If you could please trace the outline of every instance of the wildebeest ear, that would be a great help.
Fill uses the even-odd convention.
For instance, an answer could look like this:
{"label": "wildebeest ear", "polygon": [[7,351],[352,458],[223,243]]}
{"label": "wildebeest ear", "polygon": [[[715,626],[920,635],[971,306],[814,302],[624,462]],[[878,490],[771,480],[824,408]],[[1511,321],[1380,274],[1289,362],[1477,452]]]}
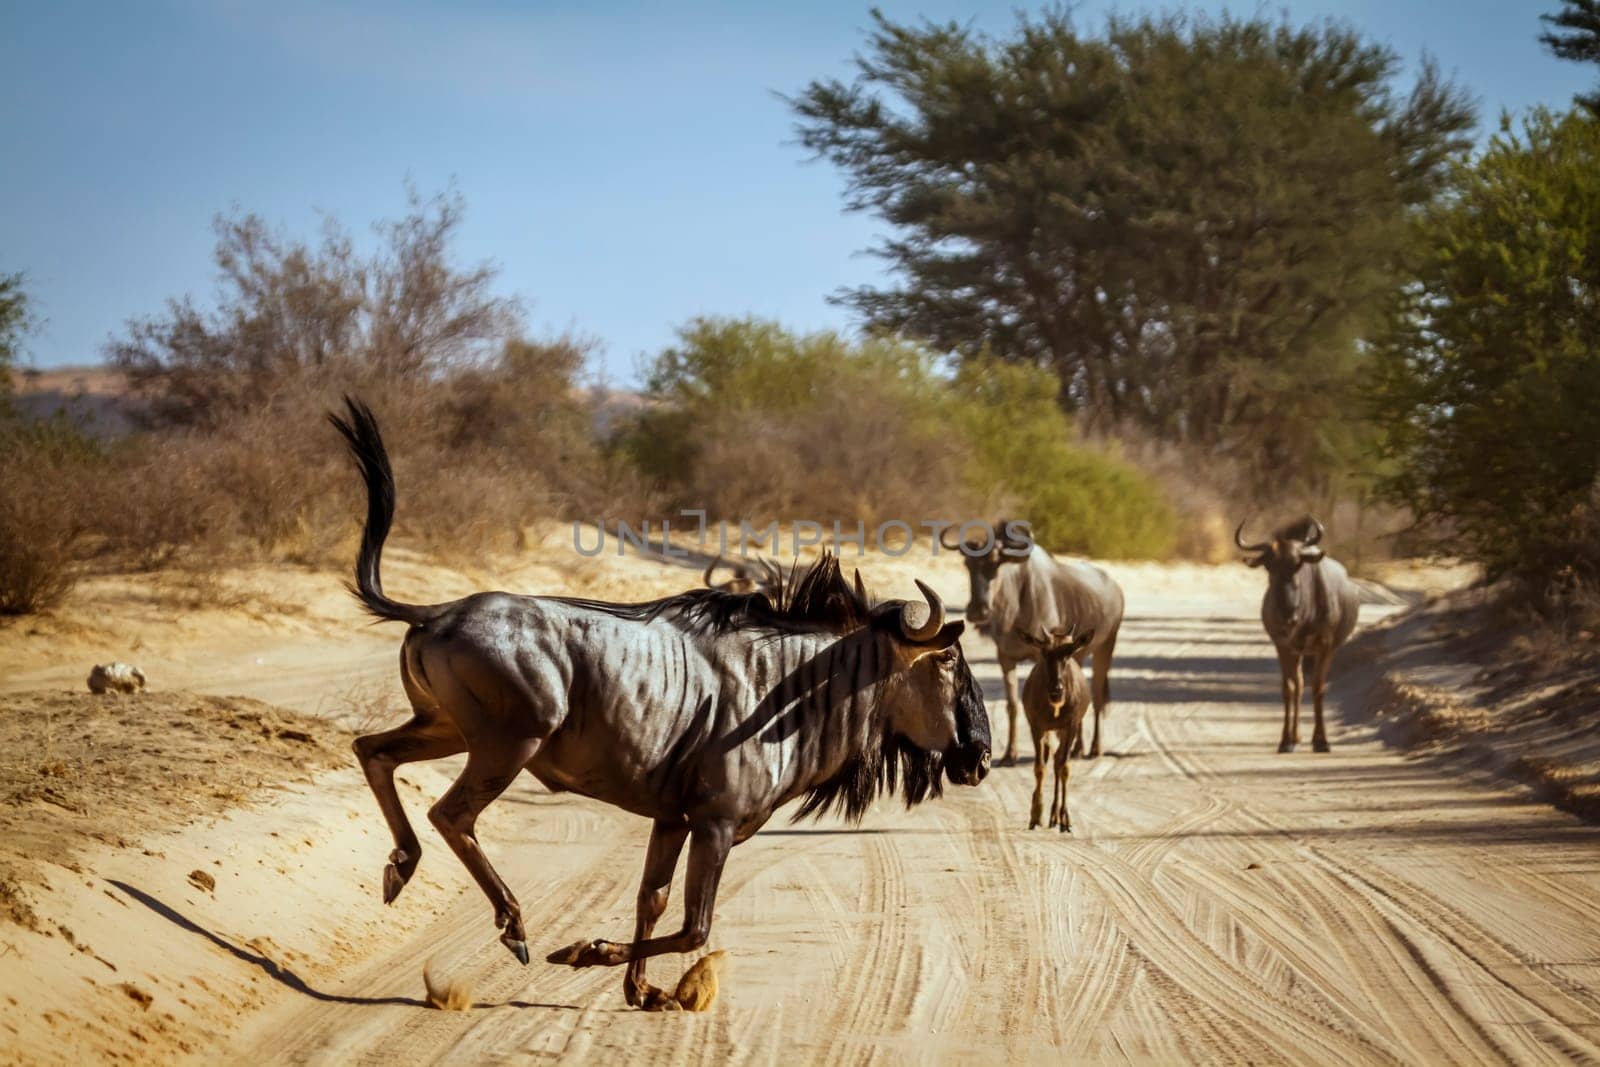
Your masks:
{"label": "wildebeest ear", "polygon": [[1262,566],[1266,561],[1267,558],[1265,554],[1249,558],[1244,561],[1249,566],[1253,568]]}
{"label": "wildebeest ear", "polygon": [[1093,641],[1095,632],[1092,628],[1084,633],[1072,639],[1070,643],[1070,647],[1074,652],[1087,646]]}
{"label": "wildebeest ear", "polygon": [[1324,550],[1319,547],[1303,547],[1299,553],[1299,559],[1304,563],[1315,563],[1324,558]]}
{"label": "wildebeest ear", "polygon": [[913,647],[916,654],[915,658],[919,659],[926,655],[941,652],[957,644],[963,633],[965,624],[961,619],[945,624],[931,640],[917,645]]}

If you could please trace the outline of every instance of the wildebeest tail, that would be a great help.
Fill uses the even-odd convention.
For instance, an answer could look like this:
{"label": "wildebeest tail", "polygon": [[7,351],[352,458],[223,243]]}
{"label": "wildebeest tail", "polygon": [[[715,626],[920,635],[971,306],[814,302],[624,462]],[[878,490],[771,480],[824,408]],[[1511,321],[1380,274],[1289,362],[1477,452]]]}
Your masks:
{"label": "wildebeest tail", "polygon": [[330,411],[328,418],[345,440],[360,470],[367,490],[368,509],[355,570],[355,580],[347,586],[368,612],[379,619],[405,622],[417,626],[424,625],[436,615],[436,609],[429,606],[404,604],[387,598],[382,591],[380,572],[382,548],[392,526],[396,494],[391,465],[375,419],[370,409],[359,400],[345,396],[347,412],[344,417]]}

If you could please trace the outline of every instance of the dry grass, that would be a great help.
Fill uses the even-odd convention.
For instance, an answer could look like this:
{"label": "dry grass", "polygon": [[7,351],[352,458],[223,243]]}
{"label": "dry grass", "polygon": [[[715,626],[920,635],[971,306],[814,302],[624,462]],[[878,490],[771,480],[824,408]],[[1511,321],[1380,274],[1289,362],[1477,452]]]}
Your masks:
{"label": "dry grass", "polygon": [[348,736],[327,723],[252,700],[168,693],[96,696],[86,693],[32,692],[0,697],[0,914],[26,924],[28,911],[20,886],[31,880],[41,861],[71,867],[79,849],[92,841],[125,846],[146,831],[168,827],[321,768],[348,762]]}
{"label": "dry grass", "polygon": [[32,613],[55,605],[72,587],[83,540],[89,493],[74,477],[74,465],[44,449],[0,442],[0,615]]}

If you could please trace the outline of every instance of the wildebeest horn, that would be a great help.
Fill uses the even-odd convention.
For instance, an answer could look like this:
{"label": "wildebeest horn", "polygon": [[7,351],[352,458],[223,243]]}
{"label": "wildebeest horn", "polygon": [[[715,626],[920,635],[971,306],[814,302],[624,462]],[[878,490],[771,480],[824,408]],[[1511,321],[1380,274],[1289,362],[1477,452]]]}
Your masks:
{"label": "wildebeest horn", "polygon": [[914,605],[908,602],[901,611],[900,624],[902,634],[907,641],[913,643],[924,643],[932,640],[943,627],[945,620],[945,608],[939,595],[918,578],[915,583],[927,602],[928,616],[921,626],[913,626],[910,619],[910,613]]}
{"label": "wildebeest horn", "polygon": [[[960,528],[953,523],[942,528],[939,534],[939,544],[944,548],[953,550],[961,548],[960,535]],[[955,540],[950,539],[952,534],[956,535]]]}
{"label": "wildebeest horn", "polygon": [[712,577],[717,567],[722,562],[722,558],[719,554],[711,560],[704,572],[702,578],[703,584],[709,587],[712,585]]}
{"label": "wildebeest horn", "polygon": [[1246,523],[1242,521],[1237,528],[1234,537],[1236,546],[1241,550],[1247,552],[1254,552],[1263,550],[1268,547],[1266,542],[1246,544],[1242,539],[1242,532]]}
{"label": "wildebeest horn", "polygon": [[1324,530],[1322,524],[1312,516],[1308,516],[1310,519],[1310,528],[1307,536],[1303,543],[1307,547],[1318,544],[1323,536]]}

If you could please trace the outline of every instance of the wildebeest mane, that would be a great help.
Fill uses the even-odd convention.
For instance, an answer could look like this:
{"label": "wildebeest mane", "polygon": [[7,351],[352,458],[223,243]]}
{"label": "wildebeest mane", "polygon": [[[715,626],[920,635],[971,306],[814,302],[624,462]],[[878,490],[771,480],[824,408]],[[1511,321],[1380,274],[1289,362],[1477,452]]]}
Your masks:
{"label": "wildebeest mane", "polygon": [[879,794],[895,792],[900,785],[908,809],[930,796],[942,795],[942,754],[920,748],[897,734],[884,737],[868,751],[853,757],[835,775],[807,791],[791,822],[809,817],[820,818],[836,808],[848,821],[859,823]]}
{"label": "wildebeest mane", "polygon": [[649,621],[659,618],[675,619],[698,631],[724,632],[751,629],[848,634],[868,623],[868,614],[856,601],[851,586],[844,581],[837,557],[828,552],[807,568],[793,572],[786,584],[778,590],[776,601],[759,592],[741,594],[706,588],[691,590],[647,602],[617,603],[580,598],[554,597],[549,599],[630,620]]}

